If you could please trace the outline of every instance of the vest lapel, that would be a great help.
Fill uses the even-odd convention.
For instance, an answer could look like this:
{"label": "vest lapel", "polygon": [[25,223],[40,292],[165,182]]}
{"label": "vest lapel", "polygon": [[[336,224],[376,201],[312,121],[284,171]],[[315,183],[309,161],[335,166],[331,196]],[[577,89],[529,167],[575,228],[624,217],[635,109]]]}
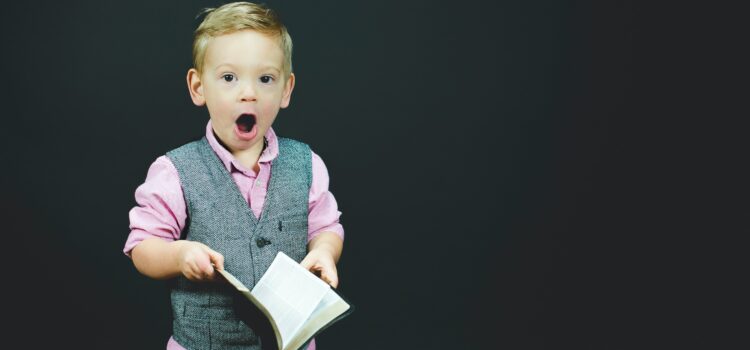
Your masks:
{"label": "vest lapel", "polygon": [[210,159],[211,165],[209,168],[219,177],[223,177],[225,181],[220,182],[226,186],[225,190],[229,193],[234,193],[231,197],[236,204],[243,208],[244,218],[251,232],[251,237],[256,235],[257,228],[259,221],[255,216],[231,175],[218,156],[213,150],[205,137],[203,137],[201,144],[201,152],[204,153],[204,159]]}

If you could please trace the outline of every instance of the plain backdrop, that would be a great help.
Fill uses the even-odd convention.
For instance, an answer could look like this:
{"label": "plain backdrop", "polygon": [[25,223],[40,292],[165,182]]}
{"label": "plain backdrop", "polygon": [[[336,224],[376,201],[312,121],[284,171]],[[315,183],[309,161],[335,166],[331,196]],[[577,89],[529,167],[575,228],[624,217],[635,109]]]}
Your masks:
{"label": "plain backdrop", "polygon": [[[356,312],[318,337],[319,349],[610,349],[704,347],[726,338],[705,336],[697,325],[722,321],[721,317],[693,318],[707,309],[690,291],[704,282],[678,283],[706,272],[698,263],[684,272],[708,250],[688,248],[694,234],[718,225],[703,208],[720,206],[728,192],[704,188],[709,170],[697,158],[723,162],[696,145],[713,134],[691,118],[697,114],[712,116],[726,112],[693,96],[690,84],[703,78],[701,59],[710,57],[700,46],[713,40],[701,35],[707,15],[666,6],[660,9],[621,2],[513,1],[268,1],[281,15],[293,37],[296,84],[290,108],[281,111],[274,126],[278,134],[307,142],[326,161],[347,236],[339,267],[341,292],[357,306]],[[2,148],[3,317],[11,322],[0,341],[25,344],[22,348],[163,349],[170,332],[171,320],[166,283],[141,276],[122,252],[135,189],[144,180],[149,164],[167,151],[201,136],[208,118],[206,109],[192,105],[185,85],[196,13],[216,1],[48,1],[4,3],[0,16],[2,43]]]}

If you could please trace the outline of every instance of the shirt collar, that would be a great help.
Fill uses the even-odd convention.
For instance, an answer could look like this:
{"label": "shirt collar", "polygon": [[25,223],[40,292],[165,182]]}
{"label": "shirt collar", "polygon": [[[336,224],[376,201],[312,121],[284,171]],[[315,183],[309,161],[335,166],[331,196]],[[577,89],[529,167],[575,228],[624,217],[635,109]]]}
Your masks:
{"label": "shirt collar", "polygon": [[[250,169],[248,169],[241,165],[235,158],[218,140],[213,130],[210,119],[206,127],[206,137],[210,146],[217,155],[227,170],[231,173],[233,169],[235,169],[244,173],[255,173]],[[265,139],[267,143],[258,160],[259,163],[269,163],[278,156],[278,140],[276,134],[270,126],[265,135]]]}

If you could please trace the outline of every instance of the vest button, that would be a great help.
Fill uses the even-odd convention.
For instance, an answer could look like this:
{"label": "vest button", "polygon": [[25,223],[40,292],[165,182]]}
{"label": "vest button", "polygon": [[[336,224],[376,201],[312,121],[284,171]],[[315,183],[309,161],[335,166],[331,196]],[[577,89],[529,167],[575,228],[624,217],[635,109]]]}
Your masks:
{"label": "vest button", "polygon": [[260,237],[262,238],[256,238],[256,244],[259,248],[263,248],[265,246],[272,243],[271,242],[265,238]]}

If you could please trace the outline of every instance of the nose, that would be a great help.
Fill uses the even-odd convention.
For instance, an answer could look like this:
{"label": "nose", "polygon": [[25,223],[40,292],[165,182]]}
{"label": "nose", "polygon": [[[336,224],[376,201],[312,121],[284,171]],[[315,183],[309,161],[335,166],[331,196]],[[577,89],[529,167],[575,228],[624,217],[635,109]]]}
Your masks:
{"label": "nose", "polygon": [[246,83],[241,85],[239,95],[239,100],[242,102],[246,102],[255,101],[256,99],[256,93],[254,87],[252,83]]}

